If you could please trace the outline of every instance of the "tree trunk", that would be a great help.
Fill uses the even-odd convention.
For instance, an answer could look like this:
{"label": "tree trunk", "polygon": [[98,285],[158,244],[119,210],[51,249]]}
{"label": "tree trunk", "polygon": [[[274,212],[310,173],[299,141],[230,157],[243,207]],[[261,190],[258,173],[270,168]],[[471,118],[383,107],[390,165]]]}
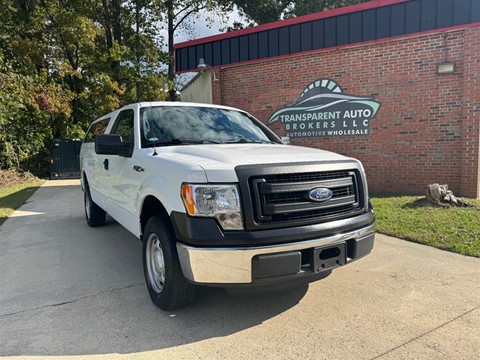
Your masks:
{"label": "tree trunk", "polygon": [[[120,0],[111,0],[111,4],[113,8],[113,19],[110,12],[110,6],[109,0],[102,0],[102,4],[104,11],[105,32],[107,47],[108,49],[112,49],[114,46],[114,41],[121,45],[122,41],[121,36],[121,31]],[[110,65],[111,69],[113,70],[114,78],[121,85],[120,70],[120,62],[116,60],[113,60]]]}
{"label": "tree trunk", "polygon": [[166,2],[167,9],[168,23],[168,77],[167,75],[169,90],[168,88],[169,98],[170,101],[176,101],[177,99],[175,84],[174,58],[174,30],[175,32],[174,21],[175,14],[174,11],[173,2],[174,1],[170,0]]}
{"label": "tree trunk", "polygon": [[112,0],[113,12],[114,12],[113,25],[113,36],[115,41],[120,45],[122,44],[122,40],[121,21],[121,0]]}
{"label": "tree trunk", "polygon": [[140,85],[141,70],[140,45],[140,23],[139,25],[140,17],[140,8],[139,1],[135,1],[135,17],[136,25],[135,32],[136,30],[135,49],[135,63],[136,61],[135,67],[136,71],[135,88],[135,94],[136,102],[140,102],[141,96],[139,83]]}
{"label": "tree trunk", "polygon": [[108,49],[111,49],[113,46],[113,39],[111,29],[110,13],[108,4],[107,0],[102,0],[102,4],[104,9],[104,20],[105,26],[104,24],[105,29],[106,41]]}

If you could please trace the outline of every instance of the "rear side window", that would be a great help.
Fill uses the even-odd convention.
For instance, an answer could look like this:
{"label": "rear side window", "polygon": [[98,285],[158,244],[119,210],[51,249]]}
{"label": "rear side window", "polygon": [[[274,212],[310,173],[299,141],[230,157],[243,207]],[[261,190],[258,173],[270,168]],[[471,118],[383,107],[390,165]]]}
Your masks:
{"label": "rear side window", "polygon": [[94,142],[95,136],[98,134],[104,134],[110,120],[110,118],[106,118],[99,121],[97,121],[91,124],[90,128],[88,130],[84,139],[84,143],[93,142]]}

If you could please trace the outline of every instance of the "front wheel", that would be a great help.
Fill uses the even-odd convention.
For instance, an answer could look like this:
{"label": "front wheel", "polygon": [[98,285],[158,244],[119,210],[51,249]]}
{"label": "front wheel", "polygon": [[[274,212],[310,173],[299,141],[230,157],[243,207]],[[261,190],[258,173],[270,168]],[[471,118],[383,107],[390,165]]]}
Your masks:
{"label": "front wheel", "polygon": [[146,284],[151,298],[155,305],[164,310],[174,310],[185,306],[194,300],[195,286],[188,282],[183,275],[178,258],[176,247],[176,239],[170,224],[166,216],[153,216],[147,222],[144,233],[142,250],[143,254],[143,265]]}

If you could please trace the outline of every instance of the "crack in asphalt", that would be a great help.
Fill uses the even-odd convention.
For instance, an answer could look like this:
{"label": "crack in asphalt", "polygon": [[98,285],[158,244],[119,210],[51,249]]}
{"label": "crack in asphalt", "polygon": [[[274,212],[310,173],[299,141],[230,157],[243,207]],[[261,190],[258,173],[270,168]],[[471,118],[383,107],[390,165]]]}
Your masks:
{"label": "crack in asphalt", "polygon": [[73,303],[89,298],[96,297],[96,296],[114,292],[131,288],[141,286],[144,284],[142,283],[140,284],[134,284],[119,288],[108,290],[103,291],[88,295],[75,299],[58,303],[50,304],[45,305],[33,308],[29,308],[10,313],[0,314],[0,318],[5,318],[11,316],[16,315],[27,312],[52,307],[56,307],[65,305]]}
{"label": "crack in asphalt", "polygon": [[467,311],[452,319],[416,337],[383,353],[372,358],[369,360],[375,360],[380,358],[388,354],[393,352],[398,349],[415,341],[421,338],[434,332],[439,329],[448,325],[454,322],[459,319],[460,319],[473,312],[480,309],[480,305],[468,311]]}

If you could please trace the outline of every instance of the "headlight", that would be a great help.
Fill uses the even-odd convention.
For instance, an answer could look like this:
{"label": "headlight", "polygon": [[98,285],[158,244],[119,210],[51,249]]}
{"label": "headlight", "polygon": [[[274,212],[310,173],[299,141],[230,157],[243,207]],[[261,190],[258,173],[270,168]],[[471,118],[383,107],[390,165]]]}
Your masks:
{"label": "headlight", "polygon": [[217,219],[224,230],[243,230],[243,222],[238,187],[235,185],[204,185],[182,184],[182,197],[187,211],[190,216],[213,217]]}

